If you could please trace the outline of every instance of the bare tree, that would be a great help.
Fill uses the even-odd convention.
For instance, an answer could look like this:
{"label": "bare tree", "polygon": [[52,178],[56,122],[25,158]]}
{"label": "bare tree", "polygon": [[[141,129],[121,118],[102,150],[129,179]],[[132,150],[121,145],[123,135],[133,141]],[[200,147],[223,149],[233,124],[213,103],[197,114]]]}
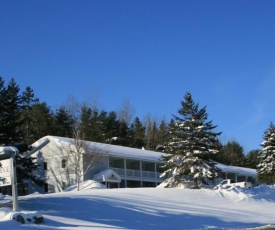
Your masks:
{"label": "bare tree", "polygon": [[92,144],[84,140],[84,137],[81,132],[76,126],[73,130],[73,136],[74,136],[73,140],[71,144],[68,148],[66,152],[67,152],[67,157],[68,163],[67,167],[68,173],[71,173],[75,175],[76,182],[78,192],[80,189],[80,184],[84,175],[96,167],[99,163],[103,150],[99,148],[100,147],[95,144],[97,143],[92,143]]}
{"label": "bare tree", "polygon": [[75,119],[79,119],[81,111],[81,104],[74,95],[70,94],[69,94],[66,99],[65,104],[64,102],[64,107],[69,114]]}
{"label": "bare tree", "polygon": [[134,119],[133,118],[135,111],[134,109],[130,104],[129,100],[127,99],[128,100],[124,100],[122,104],[122,107],[118,110],[117,114],[119,122],[120,121],[124,121],[129,127],[130,122]]}

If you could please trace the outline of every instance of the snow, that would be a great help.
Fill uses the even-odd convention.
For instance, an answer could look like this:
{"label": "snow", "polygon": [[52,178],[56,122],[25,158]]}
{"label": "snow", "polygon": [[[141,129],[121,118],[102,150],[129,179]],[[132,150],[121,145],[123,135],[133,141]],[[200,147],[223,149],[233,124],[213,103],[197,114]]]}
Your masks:
{"label": "snow", "polygon": [[[138,159],[145,160],[159,162],[161,157],[164,153],[162,153],[141,149],[139,149],[121,146],[94,142],[87,141],[88,149],[92,150],[91,151],[91,152],[95,150],[95,149],[100,153],[104,154],[105,155],[110,155],[118,157],[135,159],[140,160]],[[39,149],[39,146],[44,144],[44,143],[48,141],[53,142],[58,146],[69,146],[73,144],[73,139],[63,137],[51,136],[46,136],[32,144],[33,147]]]}
{"label": "snow", "polygon": [[[260,226],[275,225],[275,220],[274,216],[275,210],[275,186],[261,185],[251,189],[242,189],[238,187],[232,187],[225,189],[214,190],[212,189],[202,189],[198,190],[178,188],[164,188],[160,186],[156,188],[137,188],[115,189],[91,189],[79,191],[70,191],[51,194],[35,194],[22,197],[19,197],[19,207],[22,213],[31,215],[34,211],[42,214],[45,220],[43,224],[32,224],[30,223],[22,224],[10,219],[13,214],[10,207],[11,203],[7,203],[2,207],[0,206],[0,229],[234,229],[255,228]],[[6,196],[0,196],[0,201],[5,202],[10,201]]]}
{"label": "snow", "polygon": [[216,166],[224,172],[232,172],[237,173],[241,175],[247,175],[255,177],[257,177],[257,170],[255,169],[241,167],[235,166],[230,166],[219,163],[216,163]]}
{"label": "snow", "polygon": [[[79,190],[80,191],[82,191],[92,189],[106,189],[106,186],[102,184],[99,182],[92,180],[87,180],[87,181],[80,183]],[[74,185],[70,186],[63,191],[77,191],[77,185]]]}

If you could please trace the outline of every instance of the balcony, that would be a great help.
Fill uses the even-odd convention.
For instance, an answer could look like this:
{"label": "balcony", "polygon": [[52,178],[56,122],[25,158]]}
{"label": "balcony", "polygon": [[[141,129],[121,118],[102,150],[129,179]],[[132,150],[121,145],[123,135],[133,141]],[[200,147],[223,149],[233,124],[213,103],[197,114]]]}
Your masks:
{"label": "balcony", "polygon": [[146,171],[137,170],[129,169],[116,168],[110,167],[110,169],[114,170],[117,174],[123,178],[126,178],[124,177],[135,179],[133,178],[140,179],[151,179],[159,181],[163,181],[162,180],[160,177],[161,173],[158,172]]}

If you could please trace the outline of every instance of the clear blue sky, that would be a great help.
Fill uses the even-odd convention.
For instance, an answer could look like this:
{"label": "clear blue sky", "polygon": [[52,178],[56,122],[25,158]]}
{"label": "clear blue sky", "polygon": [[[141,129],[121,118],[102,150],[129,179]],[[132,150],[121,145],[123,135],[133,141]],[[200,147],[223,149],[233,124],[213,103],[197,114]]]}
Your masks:
{"label": "clear blue sky", "polygon": [[38,98],[54,108],[64,103],[68,95],[72,94],[81,101],[97,97],[101,108],[109,111],[118,109],[124,100],[128,100],[135,111],[135,115],[142,119],[148,113],[161,118],[165,116],[169,122],[172,114],[176,114],[180,106],[180,102],[187,91],[191,92],[195,101],[199,103],[201,107],[206,105],[210,120],[223,132],[222,141],[237,140],[247,151],[257,148],[262,141],[263,132],[267,129],[270,122],[275,120],[275,1],[257,0],[223,0],[175,0],[171,1],[155,0],[126,0],[122,1],[110,0],[98,1],[94,0],[49,0],[45,1],[31,0],[0,0],[0,75],[7,83],[13,76],[22,89],[30,85]]}

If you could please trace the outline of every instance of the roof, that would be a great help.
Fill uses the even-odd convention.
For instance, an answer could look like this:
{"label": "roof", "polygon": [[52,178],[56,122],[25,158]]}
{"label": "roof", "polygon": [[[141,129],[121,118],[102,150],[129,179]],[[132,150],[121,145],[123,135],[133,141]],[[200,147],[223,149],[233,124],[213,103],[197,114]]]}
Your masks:
{"label": "roof", "polygon": [[[131,159],[146,161],[161,162],[160,157],[166,153],[163,153],[146,150],[127,147],[115,145],[86,141],[88,148],[91,152],[96,149],[99,150],[98,152],[108,156],[124,158]],[[46,136],[35,142],[32,146],[36,149],[40,149],[41,148],[50,142],[54,143],[58,146],[66,146],[73,145],[74,139],[70,138],[61,137],[53,136]],[[217,167],[224,172],[233,173],[237,173],[243,175],[247,175],[256,176],[258,172],[254,169],[234,166],[230,166],[219,163],[217,163]]]}
{"label": "roof", "polygon": [[94,175],[93,180],[98,181],[99,181],[106,182],[104,181],[111,182],[119,182],[119,183],[121,182],[121,178],[114,170],[110,169],[105,169],[107,170],[104,170]]}
{"label": "roof", "polygon": [[231,173],[236,173],[242,175],[258,176],[257,175],[257,170],[255,169],[241,167],[225,165],[220,163],[217,163],[216,166],[224,172]]}
{"label": "roof", "polygon": [[[124,158],[140,160],[149,161],[160,162],[160,160],[161,156],[165,154],[163,153],[146,150],[140,149],[121,146],[116,145],[106,144],[95,142],[86,141],[88,150],[92,151],[96,149],[97,149],[99,153],[110,156]],[[74,139],[70,138],[61,137],[53,136],[45,136],[31,145],[36,149],[40,149],[40,146],[44,146],[48,141],[54,143],[58,146],[62,146],[60,145],[66,146],[73,145],[73,143]]]}

